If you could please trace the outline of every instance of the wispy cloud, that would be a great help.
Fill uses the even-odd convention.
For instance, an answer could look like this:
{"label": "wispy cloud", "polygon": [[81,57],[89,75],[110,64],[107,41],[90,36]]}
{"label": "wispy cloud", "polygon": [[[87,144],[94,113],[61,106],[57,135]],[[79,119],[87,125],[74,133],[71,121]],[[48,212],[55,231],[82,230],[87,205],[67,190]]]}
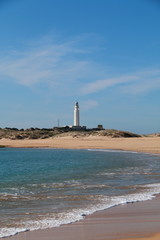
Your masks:
{"label": "wispy cloud", "polygon": [[95,68],[93,63],[87,59],[88,51],[84,48],[78,46],[79,40],[57,43],[45,40],[37,42],[39,44],[33,44],[25,48],[25,50],[15,50],[5,55],[0,57],[0,75],[5,76],[18,83],[29,87],[40,83],[44,83],[53,88],[58,89],[58,88],[65,91],[73,86],[77,89],[80,84],[81,86],[81,81],[84,81],[87,77],[93,79],[95,71],[91,71]]}
{"label": "wispy cloud", "polygon": [[89,52],[89,48],[82,47],[84,39],[77,39],[70,41],[61,41],[57,42],[48,37],[41,40],[37,42],[33,42],[27,46],[22,50],[15,50],[5,54],[5,56],[0,56],[0,75],[8,77],[11,80],[28,87],[41,83],[46,83],[49,87],[62,89],[67,92],[67,88],[73,89],[72,88],[78,89],[81,84],[88,78],[93,80],[98,73],[98,64],[95,63],[88,59]]}
{"label": "wispy cloud", "polygon": [[49,82],[57,82],[63,80],[64,77],[73,81],[76,73],[79,76],[81,76],[88,63],[83,60],[73,59],[76,55],[80,54],[78,50],[75,46],[73,42],[69,42],[60,44],[53,43],[48,45],[45,41],[37,46],[29,47],[23,51],[13,51],[6,56],[0,59],[0,73],[9,77],[19,83],[28,86],[38,83],[42,81]]}
{"label": "wispy cloud", "polygon": [[160,70],[158,69],[151,69],[153,70],[148,70],[136,72],[129,75],[124,75],[119,77],[115,77],[99,80],[94,81],[85,85],[82,90],[83,95],[84,94],[89,94],[96,93],[103,90],[114,87],[115,88],[119,88],[120,91],[126,93],[130,93],[134,94],[147,92],[156,89],[160,89]]}
{"label": "wispy cloud", "polygon": [[[44,83],[56,93],[60,92],[65,94],[68,92],[73,95],[77,94],[82,95],[87,95],[103,91],[109,88],[115,88],[124,93],[132,93],[136,94],[151,91],[160,87],[160,70],[156,68],[150,70],[138,71],[133,73],[116,76],[113,71],[109,73],[108,69],[110,69],[104,63],[100,63],[96,60],[92,61],[91,56],[93,53],[93,49],[87,42],[85,38],[79,38],[69,41],[53,41],[52,37],[49,36],[36,42],[32,42],[23,48],[19,49],[13,50],[0,57],[0,71],[1,81],[3,80],[4,76],[17,83],[29,87],[35,86],[41,83]],[[87,103],[89,107],[96,106],[96,102]],[[109,74],[112,77],[105,77]]]}

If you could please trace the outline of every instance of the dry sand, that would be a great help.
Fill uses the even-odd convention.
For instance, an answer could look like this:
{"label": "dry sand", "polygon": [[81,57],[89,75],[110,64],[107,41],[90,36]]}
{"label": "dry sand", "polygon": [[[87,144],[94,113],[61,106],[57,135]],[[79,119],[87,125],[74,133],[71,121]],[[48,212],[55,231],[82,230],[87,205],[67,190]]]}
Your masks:
{"label": "dry sand", "polygon": [[74,138],[70,136],[66,137],[58,137],[46,139],[28,140],[17,140],[1,139],[0,141],[0,145],[3,145],[9,147],[29,147],[54,148],[87,149],[91,148],[102,149],[116,149],[130,151],[144,152],[151,153],[159,153],[160,155],[160,138],[156,137],[152,137],[132,138],[113,138],[100,136],[78,137]]}
{"label": "dry sand", "polygon": [[[9,238],[5,238],[5,240],[105,240],[120,239],[131,240],[135,239],[140,240],[146,239],[147,240],[160,240],[160,208],[159,206],[160,196],[152,200],[138,203],[122,205],[103,211],[98,212],[90,216],[87,216],[83,221],[55,228],[22,233]],[[58,137],[50,139],[38,140],[14,140],[0,139],[0,145],[11,147],[28,147],[55,148],[86,149],[90,148],[105,149],[114,149],[152,153],[160,153],[160,138],[156,137],[132,138],[121,138],[95,137],[90,137],[78,138],[68,137]]]}

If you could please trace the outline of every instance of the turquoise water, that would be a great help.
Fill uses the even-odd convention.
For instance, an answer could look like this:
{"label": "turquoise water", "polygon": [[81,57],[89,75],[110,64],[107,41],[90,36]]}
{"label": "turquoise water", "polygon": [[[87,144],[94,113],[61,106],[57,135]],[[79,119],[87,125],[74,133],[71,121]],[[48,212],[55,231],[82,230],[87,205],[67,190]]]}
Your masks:
{"label": "turquoise water", "polygon": [[22,231],[55,227],[82,219],[86,215],[93,213],[93,212],[129,202],[141,201],[151,199],[155,194],[160,193],[160,156],[155,155],[106,150],[71,150],[49,149],[15,149],[7,148],[5,149],[0,149],[0,237],[9,236]]}

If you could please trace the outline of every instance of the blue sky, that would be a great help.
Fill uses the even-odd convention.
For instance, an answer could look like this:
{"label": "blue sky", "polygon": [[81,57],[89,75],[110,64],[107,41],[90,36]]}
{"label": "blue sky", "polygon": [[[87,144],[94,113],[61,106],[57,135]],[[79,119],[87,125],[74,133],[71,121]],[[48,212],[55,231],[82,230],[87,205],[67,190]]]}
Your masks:
{"label": "blue sky", "polygon": [[0,116],[0,127],[15,127],[19,128],[40,127],[55,127],[59,118],[61,126],[73,124],[73,111],[74,103],[78,100],[80,107],[81,124],[92,128],[102,123],[105,128],[124,130],[139,133],[145,133],[160,132],[160,32],[159,28],[160,20],[160,1],[155,0],[39,0],[0,0]]}

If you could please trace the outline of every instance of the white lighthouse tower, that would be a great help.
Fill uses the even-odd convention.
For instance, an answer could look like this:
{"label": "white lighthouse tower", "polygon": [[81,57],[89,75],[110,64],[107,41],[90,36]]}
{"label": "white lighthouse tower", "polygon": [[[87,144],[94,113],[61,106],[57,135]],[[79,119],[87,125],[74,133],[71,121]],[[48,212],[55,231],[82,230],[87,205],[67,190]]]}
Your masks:
{"label": "white lighthouse tower", "polygon": [[78,102],[76,102],[74,108],[74,126],[79,127],[80,126],[79,113],[79,106]]}

